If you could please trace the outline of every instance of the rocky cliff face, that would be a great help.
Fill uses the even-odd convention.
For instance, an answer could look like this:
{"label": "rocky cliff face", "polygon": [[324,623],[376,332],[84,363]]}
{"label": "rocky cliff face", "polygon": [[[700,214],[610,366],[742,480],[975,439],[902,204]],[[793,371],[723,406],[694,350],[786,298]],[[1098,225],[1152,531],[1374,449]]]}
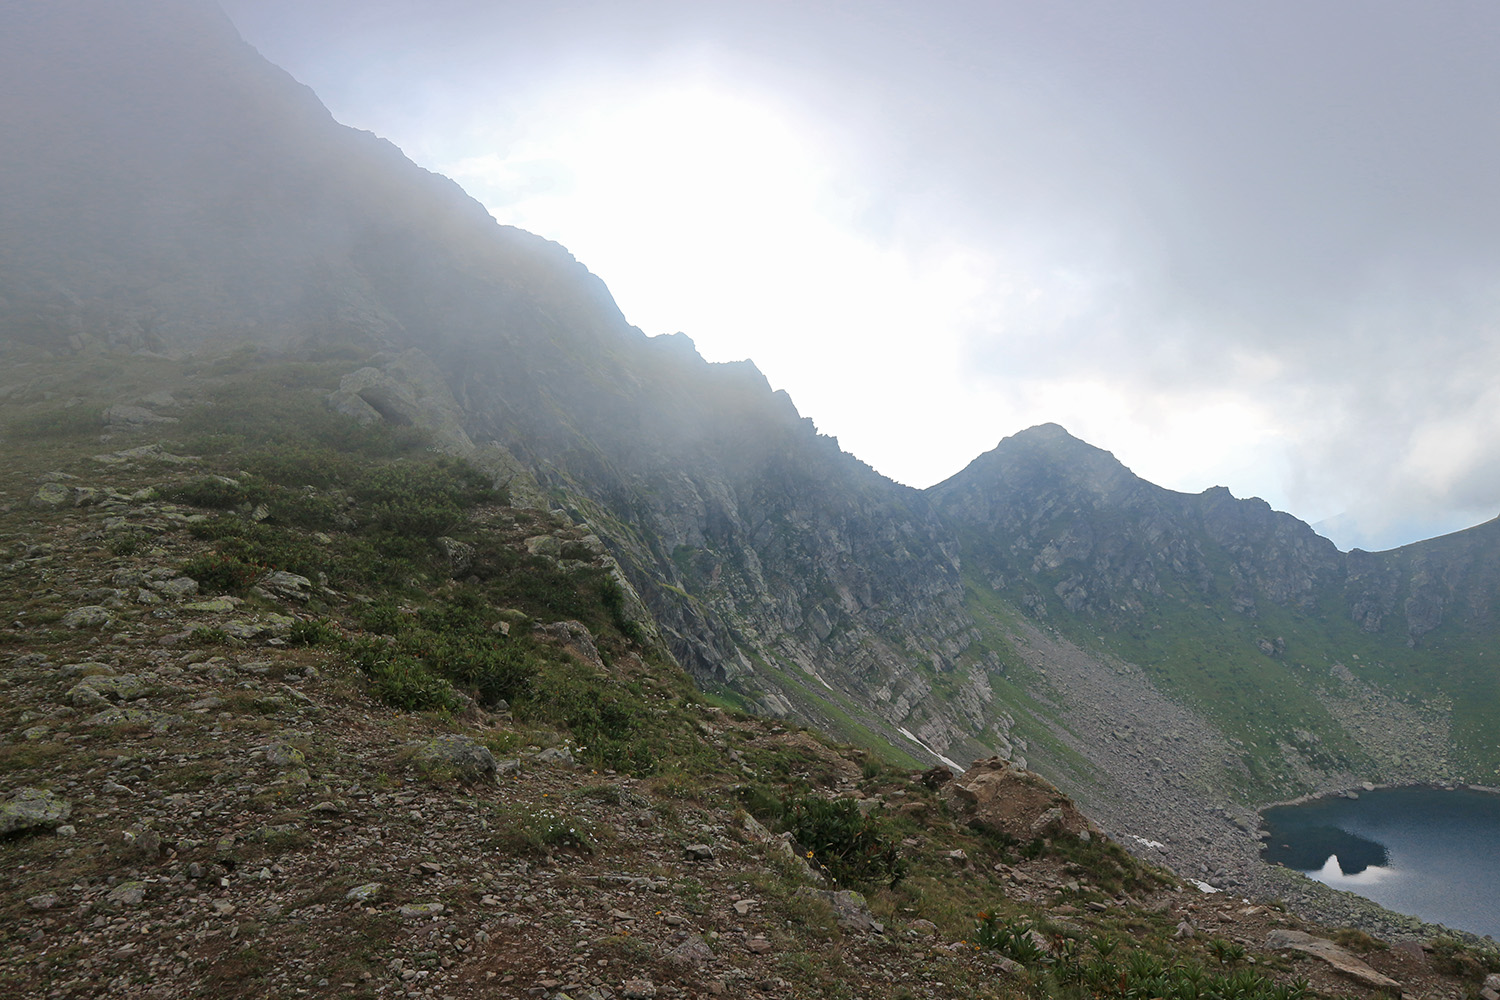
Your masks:
{"label": "rocky cliff face", "polygon": [[969,542],[969,550],[996,589],[1020,591],[1027,606],[1040,611],[1045,604],[1037,588],[1045,585],[1069,612],[1120,622],[1138,614],[1156,600],[1172,596],[1228,601],[1236,611],[1253,615],[1258,601],[1311,609],[1319,589],[1340,574],[1340,557],[1334,545],[1291,516],[1276,512],[1261,500],[1236,500],[1222,487],[1194,496],[1164,490],[1134,476],[1111,455],[1070,436],[1058,425],[1043,425],[1014,436],[930,492],[935,506]]}
{"label": "rocky cliff face", "polygon": [[[1053,424],[1015,435],[944,484],[919,493],[884,479],[817,431],[751,364],[709,365],[683,336],[648,338],[627,323],[602,284],[558,245],[498,224],[450,182],[419,169],[382,140],[338,126],[310,93],[258,57],[217,13],[189,0],[145,6],[60,2],[0,12],[0,88],[18,98],[1,103],[0,222],[0,348],[89,356],[105,351],[207,352],[240,343],[350,357],[350,375],[395,379],[391,358],[420,349],[421,387],[351,382],[345,404],[391,418],[365,396],[420,401],[444,439],[484,453],[497,476],[525,478],[529,502],[562,508],[604,540],[678,659],[704,684],[763,712],[790,713],[922,760],[1024,753],[1120,821],[1153,822],[1215,792],[1244,798],[1397,768],[1380,735],[1403,712],[1443,714],[1442,697],[1469,699],[1453,711],[1457,774],[1489,773],[1498,683],[1474,656],[1495,631],[1492,609],[1500,589],[1500,522],[1389,553],[1341,553],[1300,521],[1218,488],[1193,497],[1157,488]],[[1147,815],[1104,785],[1121,783],[1173,805]],[[1152,748],[1133,737],[1162,724],[1183,737]]]}

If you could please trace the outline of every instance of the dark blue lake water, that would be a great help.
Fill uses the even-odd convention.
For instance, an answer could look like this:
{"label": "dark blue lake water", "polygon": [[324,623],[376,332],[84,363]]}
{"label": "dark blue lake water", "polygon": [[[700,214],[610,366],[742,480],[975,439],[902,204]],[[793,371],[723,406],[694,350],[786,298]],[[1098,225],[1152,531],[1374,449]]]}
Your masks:
{"label": "dark blue lake water", "polygon": [[1263,853],[1266,860],[1302,871],[1333,887],[1362,895],[1389,909],[1455,928],[1500,937],[1500,795],[1466,790],[1447,791],[1425,788],[1400,788],[1361,793],[1359,799],[1329,798],[1300,805],[1266,809],[1262,816],[1271,835]]}

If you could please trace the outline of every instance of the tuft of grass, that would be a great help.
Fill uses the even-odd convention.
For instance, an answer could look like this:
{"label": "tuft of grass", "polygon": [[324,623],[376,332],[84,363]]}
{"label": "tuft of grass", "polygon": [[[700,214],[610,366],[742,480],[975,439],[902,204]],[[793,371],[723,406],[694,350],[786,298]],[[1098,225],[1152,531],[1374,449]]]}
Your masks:
{"label": "tuft of grass", "polygon": [[561,850],[593,855],[598,848],[598,829],[587,818],[546,805],[518,804],[497,807],[493,810],[491,820],[496,830],[491,839],[492,846],[501,852],[513,855],[548,855]]}

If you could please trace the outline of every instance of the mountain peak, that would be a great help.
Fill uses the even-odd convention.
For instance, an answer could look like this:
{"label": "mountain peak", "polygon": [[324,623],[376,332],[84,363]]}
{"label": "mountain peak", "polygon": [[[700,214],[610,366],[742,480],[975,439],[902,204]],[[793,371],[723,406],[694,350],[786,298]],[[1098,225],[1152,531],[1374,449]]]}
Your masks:
{"label": "mountain peak", "polygon": [[1074,436],[1059,424],[1049,422],[1025,429],[1001,440],[995,448],[977,458],[958,474],[931,488],[936,496],[974,489],[1009,492],[1019,488],[1025,490],[1044,481],[1058,485],[1064,483],[1097,494],[1109,493],[1139,481],[1115,456]]}

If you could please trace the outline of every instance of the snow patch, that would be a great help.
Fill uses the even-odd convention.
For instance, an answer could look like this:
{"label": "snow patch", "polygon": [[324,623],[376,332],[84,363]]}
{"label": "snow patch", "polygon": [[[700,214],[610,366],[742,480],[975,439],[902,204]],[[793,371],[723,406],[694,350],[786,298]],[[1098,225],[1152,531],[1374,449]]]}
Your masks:
{"label": "snow patch", "polygon": [[897,728],[900,733],[918,744],[929,753],[935,756],[945,764],[960,774],[967,770],[963,766],[933,749],[903,726]]}

